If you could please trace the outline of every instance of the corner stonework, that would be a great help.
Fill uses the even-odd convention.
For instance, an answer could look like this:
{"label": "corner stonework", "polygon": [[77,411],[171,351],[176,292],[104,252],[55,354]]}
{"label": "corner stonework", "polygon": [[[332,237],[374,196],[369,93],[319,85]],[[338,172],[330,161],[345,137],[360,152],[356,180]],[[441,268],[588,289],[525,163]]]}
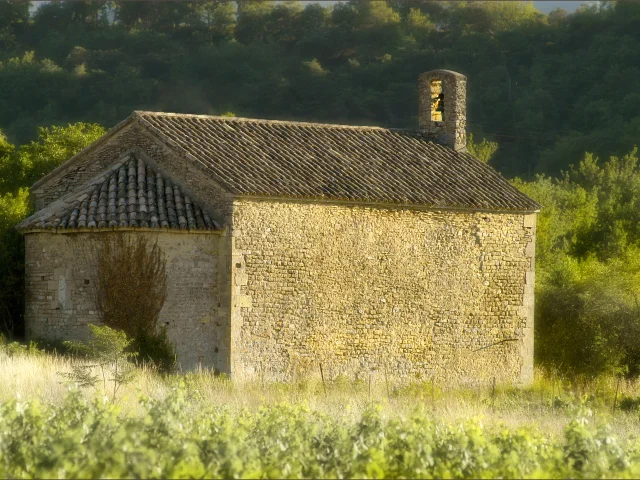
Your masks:
{"label": "corner stonework", "polygon": [[521,381],[522,384],[532,384],[534,373],[533,369],[534,347],[534,301],[535,279],[535,251],[536,225],[537,213],[533,213],[524,215],[523,222],[524,231],[531,237],[525,248],[525,256],[529,261],[529,267],[525,273],[525,278],[522,305],[524,318],[522,351],[521,354],[522,358]]}

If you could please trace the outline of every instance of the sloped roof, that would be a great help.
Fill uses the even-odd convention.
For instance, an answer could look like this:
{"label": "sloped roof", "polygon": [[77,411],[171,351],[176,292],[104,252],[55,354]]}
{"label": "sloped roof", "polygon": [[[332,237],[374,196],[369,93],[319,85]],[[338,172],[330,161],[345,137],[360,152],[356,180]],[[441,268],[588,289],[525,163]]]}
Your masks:
{"label": "sloped roof", "polygon": [[396,204],[412,204],[440,208],[460,208],[523,211],[535,211],[541,209],[539,204],[518,190],[494,170],[466,152],[459,152],[434,142],[418,131],[395,130],[376,127],[364,127],[150,112],[137,111],[133,115],[161,140],[202,165],[210,172],[211,177],[230,193],[240,195],[341,200]]}
{"label": "sloped roof", "polygon": [[133,154],[128,154],[115,167],[80,190],[62,198],[22,222],[17,228],[24,230],[43,229],[68,230],[93,229],[134,228],[213,231],[221,228],[207,213],[178,187]]}

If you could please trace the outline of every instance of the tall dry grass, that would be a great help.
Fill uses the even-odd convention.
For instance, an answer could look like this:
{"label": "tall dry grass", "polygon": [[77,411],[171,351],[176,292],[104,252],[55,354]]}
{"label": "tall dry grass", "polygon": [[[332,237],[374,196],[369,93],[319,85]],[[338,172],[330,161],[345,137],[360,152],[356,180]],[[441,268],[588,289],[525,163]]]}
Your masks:
{"label": "tall dry grass", "polygon": [[[373,375],[370,382],[359,382],[344,378],[323,384],[317,380],[301,380],[293,384],[253,381],[231,381],[207,371],[168,375],[161,375],[151,368],[140,368],[133,383],[123,386],[115,401],[123,405],[124,411],[134,414],[138,411],[140,397],[164,398],[171,389],[181,386],[188,391],[191,399],[190,406],[195,409],[208,405],[218,405],[233,410],[256,410],[262,406],[285,402],[306,405],[310,408],[338,416],[359,416],[363,409],[372,402],[380,403],[384,416],[405,416],[418,409],[425,409],[443,423],[459,422],[472,417],[480,417],[487,428],[517,428],[523,426],[534,426],[552,436],[559,436],[568,422],[574,417],[579,408],[588,409],[608,423],[622,439],[640,435],[640,418],[637,411],[613,410],[616,386],[618,390],[617,405],[623,397],[637,398],[640,393],[638,382],[623,381],[618,385],[615,378],[604,378],[585,387],[582,392],[574,391],[568,384],[552,380],[537,372],[534,386],[523,388],[499,384],[494,390],[490,387],[446,389],[428,382],[408,383]],[[27,399],[36,398],[45,403],[60,403],[69,390],[77,388],[62,375],[71,371],[72,362],[78,361],[65,356],[46,354],[10,354],[0,350],[0,403],[15,398]],[[81,389],[86,397],[104,396],[103,391],[88,389]]]}

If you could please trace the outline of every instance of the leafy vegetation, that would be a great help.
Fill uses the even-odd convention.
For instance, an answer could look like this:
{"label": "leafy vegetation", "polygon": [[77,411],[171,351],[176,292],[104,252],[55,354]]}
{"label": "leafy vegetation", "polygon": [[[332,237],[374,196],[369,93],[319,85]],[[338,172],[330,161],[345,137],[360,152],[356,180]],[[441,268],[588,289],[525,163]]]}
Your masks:
{"label": "leafy vegetation", "polygon": [[40,350],[36,342],[30,341],[28,345],[15,341],[8,341],[0,334],[0,352],[11,359],[16,356],[25,357],[38,357],[44,354],[44,351]]}
{"label": "leafy vegetation", "polygon": [[[384,477],[529,478],[637,478],[640,462],[638,406],[640,383],[602,377],[580,393],[572,390],[569,382],[537,376],[532,387],[496,386],[462,388],[386,377],[379,371],[371,383],[342,377],[320,379],[307,378],[294,383],[234,382],[206,371],[160,376],[155,369],[135,368],[135,382],[123,382],[116,398],[110,392],[113,363],[106,363],[106,393],[99,375],[97,389],[76,389],[60,382],[60,373],[72,378],[79,365],[86,365],[89,372],[100,373],[91,359],[81,360],[41,353],[33,345],[29,349],[0,343],[0,465],[0,476],[7,477],[166,477],[380,478]],[[99,340],[87,348],[103,358],[122,358],[126,342],[123,335],[103,326]]]}
{"label": "leafy vegetation", "polygon": [[[566,477],[640,477],[640,445],[637,434],[624,438],[615,433],[621,424],[637,426],[639,395],[628,379],[640,375],[640,168],[636,146],[640,131],[640,4],[631,1],[603,2],[570,15],[560,9],[544,16],[527,2],[345,2],[327,6],[289,2],[133,2],[115,1],[24,3],[0,0],[0,129],[0,200],[0,329],[9,338],[0,340],[0,477]],[[132,347],[146,357],[171,359],[166,332],[152,333],[158,302],[115,315],[111,327],[93,327],[94,340],[72,346],[86,355],[81,359],[50,355],[10,340],[23,334],[24,286],[24,244],[14,225],[29,214],[28,187],[96,139],[135,109],[217,114],[402,127],[415,126],[417,74],[433,68],[450,68],[468,75],[469,151],[511,178],[516,186],[545,206],[537,219],[536,361],[553,379],[530,387],[445,392],[442,386],[385,382],[366,385],[344,379],[246,386],[204,373],[174,376],[131,365]],[[78,386],[92,386],[99,395],[72,389],[59,402],[49,399],[62,394],[61,373]],[[563,424],[559,437],[522,423],[551,421]],[[466,420],[441,419],[461,404],[463,409]],[[611,414],[605,422],[591,414],[591,409],[625,416],[621,422]],[[494,418],[513,420],[519,414],[515,428],[496,423]]]}
{"label": "leafy vegetation", "polygon": [[[138,352],[132,352],[130,348],[134,342],[127,338],[126,332],[115,330],[107,326],[98,326],[89,324],[92,337],[88,342],[79,342],[67,341],[64,345],[70,350],[89,360],[89,363],[78,363],[74,364],[71,372],[64,374],[67,378],[81,387],[92,387],[97,390],[101,383],[103,395],[110,391],[111,398],[115,401],[118,390],[125,384],[129,383],[133,380],[135,372],[134,367],[129,361],[137,356]],[[94,373],[95,369],[99,370],[99,374]]]}
{"label": "leafy vegetation", "polygon": [[419,73],[436,68],[449,68],[468,75],[469,129],[477,137],[501,144],[492,163],[509,176],[531,176],[535,173],[556,174],[579,161],[585,150],[601,156],[625,154],[638,142],[640,94],[640,4],[633,1],[601,2],[569,14],[559,9],[544,16],[529,2],[415,2],[387,1],[322,4],[307,2],[137,2],[111,1],[41,2],[36,9],[25,2],[0,1],[0,126],[14,143],[23,144],[34,138],[40,125],[60,125],[81,120],[111,127],[137,109],[209,114],[232,111],[241,116],[404,127],[416,126],[416,80]]}
{"label": "leafy vegetation", "polygon": [[637,376],[640,372],[640,344],[637,340],[640,330],[640,231],[638,227],[640,200],[640,165],[636,148],[623,157],[612,157],[603,162],[591,154],[585,155],[582,161],[557,179],[541,175],[533,182],[516,181],[515,185],[545,206],[538,217],[536,252],[537,281],[536,290],[536,356],[540,363],[564,375],[595,376],[604,372]]}
{"label": "leafy vegetation", "polygon": [[640,461],[637,440],[622,444],[604,423],[594,422],[588,411],[579,411],[565,429],[563,439],[551,439],[533,428],[488,430],[477,417],[457,424],[444,424],[433,419],[427,411],[419,408],[405,418],[383,416],[379,407],[369,404],[357,418],[324,414],[301,405],[281,404],[261,407],[255,411],[231,411],[227,408],[213,406],[197,408],[189,397],[189,390],[183,387],[174,388],[164,399],[140,398],[137,414],[128,414],[118,406],[98,400],[88,401],[72,391],[60,405],[43,404],[35,400],[13,400],[0,405],[0,476],[7,477],[119,478],[123,477],[208,478],[452,478],[537,478],[541,477],[566,478],[638,477]]}
{"label": "leafy vegetation", "polygon": [[32,212],[29,202],[28,189],[32,183],[59,165],[104,134],[104,130],[100,125],[76,123],[63,127],[39,128],[39,139],[17,148],[8,142],[0,131],[0,331],[11,337],[24,335],[24,327],[22,319],[24,308],[24,244],[22,235],[15,230],[15,226]]}

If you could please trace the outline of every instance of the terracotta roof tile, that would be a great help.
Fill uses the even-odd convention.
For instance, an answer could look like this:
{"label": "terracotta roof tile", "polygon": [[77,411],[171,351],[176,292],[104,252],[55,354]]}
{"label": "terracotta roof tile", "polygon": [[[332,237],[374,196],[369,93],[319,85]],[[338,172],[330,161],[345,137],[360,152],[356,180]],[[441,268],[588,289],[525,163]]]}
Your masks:
{"label": "terracotta roof tile", "polygon": [[119,166],[106,174],[104,178],[90,185],[89,189],[76,195],[62,199],[25,220],[18,227],[23,230],[32,229],[59,230],[119,228],[158,228],[178,230],[216,230],[222,228],[215,222],[176,185],[154,170],[143,161],[131,154],[123,158]]}
{"label": "terracotta roof tile", "polygon": [[[432,141],[420,132],[369,127],[361,127],[148,112],[135,112],[134,116],[161,139],[204,166],[215,181],[232,194],[239,195],[326,199],[420,205],[435,207],[530,211],[538,210],[541,206],[519,191],[494,170],[468,153],[458,152]],[[167,205],[169,220],[184,225],[184,204],[175,194],[171,203]]]}

